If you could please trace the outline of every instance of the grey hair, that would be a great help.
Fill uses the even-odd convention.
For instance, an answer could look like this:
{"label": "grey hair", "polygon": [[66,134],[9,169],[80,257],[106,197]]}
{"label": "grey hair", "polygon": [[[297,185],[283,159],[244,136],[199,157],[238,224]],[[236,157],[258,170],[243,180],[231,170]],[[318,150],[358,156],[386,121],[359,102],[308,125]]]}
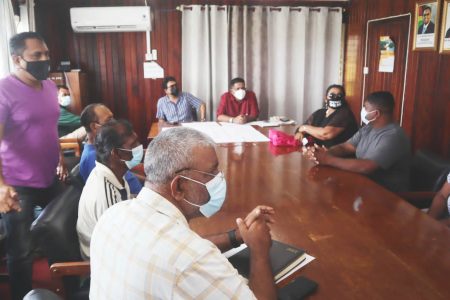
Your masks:
{"label": "grey hair", "polygon": [[200,146],[215,147],[215,143],[206,135],[196,130],[183,127],[178,127],[162,131],[148,146],[144,161],[144,170],[146,174],[146,181],[152,184],[165,184],[175,177],[177,172],[191,166],[193,152],[194,148]]}

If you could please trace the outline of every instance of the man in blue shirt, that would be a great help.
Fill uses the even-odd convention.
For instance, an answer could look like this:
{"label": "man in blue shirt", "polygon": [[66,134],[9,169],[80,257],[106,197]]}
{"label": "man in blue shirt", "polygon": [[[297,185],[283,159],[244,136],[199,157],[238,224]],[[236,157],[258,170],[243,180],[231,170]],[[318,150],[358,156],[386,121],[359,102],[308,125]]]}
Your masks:
{"label": "man in blue shirt", "polygon": [[[87,133],[88,139],[87,143],[84,146],[80,161],[80,173],[84,181],[86,181],[95,165],[96,157],[96,151],[94,145],[94,140],[98,129],[104,124],[113,119],[113,114],[105,105],[98,103],[87,105],[81,114],[81,125],[85,127]],[[142,185],[138,178],[131,172],[129,171],[124,175],[129,185],[131,194],[138,194],[142,188]]]}
{"label": "man in blue shirt", "polygon": [[200,121],[206,121],[206,108],[204,102],[189,93],[179,91],[175,77],[167,77],[163,79],[162,87],[167,95],[160,98],[157,104],[157,113],[156,117],[159,121],[159,126],[174,125],[179,123],[195,121],[194,116],[198,110],[200,112]]}

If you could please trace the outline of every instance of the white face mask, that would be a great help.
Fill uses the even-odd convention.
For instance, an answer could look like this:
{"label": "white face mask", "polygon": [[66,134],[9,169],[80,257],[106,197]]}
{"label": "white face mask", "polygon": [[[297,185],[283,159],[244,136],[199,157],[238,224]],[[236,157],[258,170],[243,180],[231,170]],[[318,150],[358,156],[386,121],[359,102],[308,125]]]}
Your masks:
{"label": "white face mask", "polygon": [[60,96],[58,97],[59,103],[61,106],[66,107],[70,105],[71,101],[71,96],[69,95],[65,95],[67,96]]}
{"label": "white face mask", "polygon": [[372,113],[376,111],[377,110],[370,111],[372,112],[367,112],[365,108],[366,107],[362,107],[361,112],[361,119],[363,123],[367,125],[368,124],[371,122],[372,122],[377,118],[370,119],[372,120],[367,119],[367,115]]}
{"label": "white face mask", "polygon": [[234,96],[237,100],[243,100],[246,94],[246,91],[244,89],[240,89],[236,91],[235,90],[233,94]]}

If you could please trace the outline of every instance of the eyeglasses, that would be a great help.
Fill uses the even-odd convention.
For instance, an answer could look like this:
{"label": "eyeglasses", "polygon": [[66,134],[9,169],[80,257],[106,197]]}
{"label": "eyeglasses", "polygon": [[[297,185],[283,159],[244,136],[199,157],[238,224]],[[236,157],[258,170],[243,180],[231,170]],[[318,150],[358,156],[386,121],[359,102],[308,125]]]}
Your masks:
{"label": "eyeglasses", "polygon": [[430,13],[424,13],[423,16],[430,16]]}
{"label": "eyeglasses", "polygon": [[207,175],[214,177],[219,176],[223,177],[223,172],[222,172],[219,170],[217,174],[213,174],[211,173],[198,170],[190,168],[183,168],[183,169],[176,171],[175,174],[182,173],[180,172],[187,171],[192,171]]}

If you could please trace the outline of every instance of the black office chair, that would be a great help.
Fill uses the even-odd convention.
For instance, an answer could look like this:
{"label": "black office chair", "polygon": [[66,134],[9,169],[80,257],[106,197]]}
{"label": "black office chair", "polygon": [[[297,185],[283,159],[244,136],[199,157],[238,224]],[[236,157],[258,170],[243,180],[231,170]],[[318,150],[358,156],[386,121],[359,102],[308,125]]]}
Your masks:
{"label": "black office chair", "polygon": [[[79,164],[71,172],[70,180],[69,184],[64,191],[49,203],[43,210],[40,215],[32,224],[31,229],[33,241],[43,249],[51,265],[62,262],[80,262],[82,271],[82,274],[89,274],[89,262],[81,262],[81,258],[78,238],[76,230],[76,225],[78,214],[78,205],[83,187],[84,183],[79,173]],[[88,299],[89,289],[80,289],[80,276],[69,276],[81,274],[57,270],[51,268],[51,275],[58,285],[56,293],[69,299]]]}
{"label": "black office chair", "polygon": [[414,156],[411,165],[410,179],[411,187],[410,192],[399,193],[400,196],[418,208],[428,208],[431,204],[433,197],[441,188],[445,182],[450,170],[450,161],[442,158],[430,151],[424,150],[418,150]]}

